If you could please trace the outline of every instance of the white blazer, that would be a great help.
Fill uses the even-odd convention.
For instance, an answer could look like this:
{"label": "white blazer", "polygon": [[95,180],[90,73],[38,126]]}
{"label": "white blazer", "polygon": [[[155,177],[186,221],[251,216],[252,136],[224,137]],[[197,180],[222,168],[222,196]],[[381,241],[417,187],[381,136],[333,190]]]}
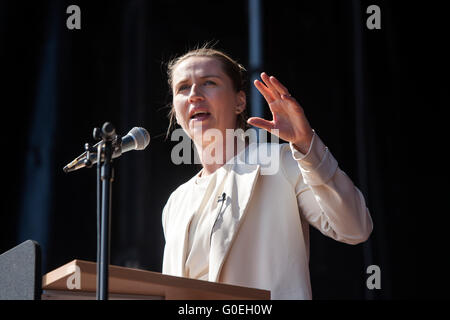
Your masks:
{"label": "white blazer", "polygon": [[[336,240],[350,244],[357,244],[367,240],[373,229],[372,221],[363,196],[344,172],[339,169],[337,161],[315,133],[310,149],[306,155],[301,154],[290,144],[273,144],[269,146],[279,155],[275,161],[278,168],[274,174],[263,174],[265,166],[261,162],[240,164],[227,163],[217,171],[219,181],[225,180],[223,190],[226,195],[226,201],[211,232],[211,244],[209,260],[209,281],[225,283],[261,289],[270,290],[272,299],[312,299],[309,269],[309,225],[313,226],[326,235]],[[184,269],[188,239],[188,227],[194,213],[183,211],[186,200],[187,190],[194,182],[194,178],[175,189],[163,210],[162,222],[166,242],[163,261],[163,273],[176,276],[185,276]],[[243,163],[245,154],[250,158],[258,152],[262,145],[251,144],[246,151],[236,156]]]}

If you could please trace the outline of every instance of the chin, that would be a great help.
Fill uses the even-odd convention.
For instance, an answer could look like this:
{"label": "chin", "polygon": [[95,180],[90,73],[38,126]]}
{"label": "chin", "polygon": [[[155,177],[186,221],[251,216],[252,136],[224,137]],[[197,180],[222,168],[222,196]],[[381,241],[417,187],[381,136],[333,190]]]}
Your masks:
{"label": "chin", "polygon": [[201,132],[203,133],[207,130],[213,128],[214,128],[213,124],[208,121],[201,121],[203,122],[191,123],[190,123],[189,127],[191,132],[196,132],[197,134],[199,130]]}

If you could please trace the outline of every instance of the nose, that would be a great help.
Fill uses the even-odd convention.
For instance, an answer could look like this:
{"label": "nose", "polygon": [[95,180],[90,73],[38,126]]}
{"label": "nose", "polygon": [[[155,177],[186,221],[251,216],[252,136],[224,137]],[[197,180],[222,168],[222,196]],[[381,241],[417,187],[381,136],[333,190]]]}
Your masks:
{"label": "nose", "polygon": [[191,87],[191,89],[189,95],[189,99],[188,97],[189,103],[191,103],[197,101],[203,100],[203,96],[200,89],[197,85],[198,84],[193,84]]}

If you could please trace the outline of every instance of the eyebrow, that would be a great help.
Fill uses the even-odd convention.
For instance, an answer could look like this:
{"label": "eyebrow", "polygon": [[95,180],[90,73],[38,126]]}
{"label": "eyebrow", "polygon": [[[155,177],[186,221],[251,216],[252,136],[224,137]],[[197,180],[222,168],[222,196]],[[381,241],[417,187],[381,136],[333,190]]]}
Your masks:
{"label": "eyebrow", "polygon": [[[209,78],[216,78],[221,80],[222,78],[220,76],[216,75],[206,75],[198,77],[202,79]],[[184,79],[180,81],[175,84],[177,87],[177,85],[182,84],[188,81],[190,79]]]}

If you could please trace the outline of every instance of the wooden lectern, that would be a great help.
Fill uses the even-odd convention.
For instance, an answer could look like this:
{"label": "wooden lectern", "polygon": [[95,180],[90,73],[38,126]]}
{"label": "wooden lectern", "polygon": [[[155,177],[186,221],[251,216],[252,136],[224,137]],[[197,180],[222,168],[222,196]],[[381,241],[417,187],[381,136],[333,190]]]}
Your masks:
{"label": "wooden lectern", "polygon": [[[148,300],[152,299],[169,300],[232,300],[236,299],[251,300],[270,300],[270,291],[199,280],[165,275],[160,273],[109,265],[109,299],[121,299]],[[42,276],[42,299],[77,299],[96,299],[96,263],[79,260],[74,260]]]}

